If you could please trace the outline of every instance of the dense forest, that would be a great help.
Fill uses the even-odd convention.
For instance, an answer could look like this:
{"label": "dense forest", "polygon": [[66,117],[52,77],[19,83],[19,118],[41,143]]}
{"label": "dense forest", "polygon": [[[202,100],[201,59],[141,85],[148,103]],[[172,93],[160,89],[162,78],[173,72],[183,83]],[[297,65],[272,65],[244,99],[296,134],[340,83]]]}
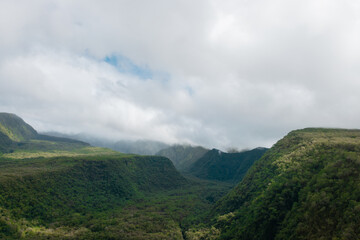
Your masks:
{"label": "dense forest", "polygon": [[158,152],[158,156],[144,156],[120,153],[109,149],[91,146],[87,143],[66,138],[41,135],[16,115],[1,113],[0,118],[0,239],[184,239],[188,240],[213,239],[359,239],[360,183],[360,130],[310,128],[291,132],[269,149],[260,148],[236,153],[229,153],[197,147],[176,145]]}
{"label": "dense forest", "polygon": [[360,163],[360,130],[322,129],[305,129],[291,132],[277,143],[258,161],[254,164],[241,183],[222,199],[217,202],[211,214],[217,218],[213,225],[221,231],[220,239],[360,239],[359,225],[360,221],[359,215],[360,193],[359,187],[360,179],[359,169]]}

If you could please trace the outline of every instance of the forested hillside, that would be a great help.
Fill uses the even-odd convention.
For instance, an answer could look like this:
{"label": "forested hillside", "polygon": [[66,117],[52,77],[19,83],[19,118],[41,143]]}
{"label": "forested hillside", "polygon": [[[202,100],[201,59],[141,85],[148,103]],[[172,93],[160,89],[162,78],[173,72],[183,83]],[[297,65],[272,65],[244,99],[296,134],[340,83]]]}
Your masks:
{"label": "forested hillside", "polygon": [[[279,141],[269,150],[261,148],[235,153],[226,153],[215,149],[208,151],[200,147],[175,146],[161,153],[170,155],[177,166],[183,167],[192,162],[185,172],[189,174],[186,178],[177,171],[171,161],[165,157],[122,154],[108,149],[92,147],[84,142],[39,134],[20,118],[12,114],[1,113],[0,121],[0,239],[184,239],[189,240],[212,239],[300,239],[360,239],[360,130],[326,129],[311,128],[293,131]],[[229,192],[231,185],[241,182]]]}
{"label": "forested hillside", "polygon": [[31,126],[26,123],[19,117],[14,114],[6,113],[0,113],[0,132],[7,136],[10,140],[18,142],[28,140],[35,138],[36,138],[37,134],[37,132]]}
{"label": "forested hillside", "polygon": [[0,114],[6,121],[1,121],[1,127],[7,131],[0,132],[0,171],[0,239],[138,239],[183,239],[183,234],[190,226],[201,222],[216,201],[230,190],[229,185],[191,179],[186,179],[178,173],[170,160],[160,156],[144,156],[124,154],[107,149],[92,147],[86,143],[69,139],[38,134],[34,129],[18,117],[11,114]]}
{"label": "forested hillside", "polygon": [[213,226],[221,231],[220,239],[350,239],[360,239],[360,233],[359,229],[360,221],[360,130],[324,129],[305,129],[291,132],[271,148],[250,170],[240,184],[233,189],[226,197],[217,203],[212,213],[213,218],[216,222]]}
{"label": "forested hillside", "polygon": [[168,148],[163,149],[156,153],[156,155],[163,156],[169,158],[174,164],[176,168],[180,171],[187,171],[191,165],[207,153],[209,150],[200,146],[182,145],[175,145]]}
{"label": "forested hillside", "polygon": [[92,147],[87,143],[81,141],[60,137],[49,136],[37,133],[30,125],[26,123],[19,117],[14,114],[6,113],[0,113],[0,157],[5,158],[21,159],[26,158],[47,157],[66,156],[70,156],[116,154],[116,152],[109,149]]}
{"label": "forested hillside", "polygon": [[247,171],[267,150],[266,148],[258,148],[248,151],[239,152],[231,153],[226,153],[216,149],[209,151],[196,161],[190,166],[187,172],[197,177],[205,179],[213,180],[226,181],[236,183],[240,181],[243,178]]}

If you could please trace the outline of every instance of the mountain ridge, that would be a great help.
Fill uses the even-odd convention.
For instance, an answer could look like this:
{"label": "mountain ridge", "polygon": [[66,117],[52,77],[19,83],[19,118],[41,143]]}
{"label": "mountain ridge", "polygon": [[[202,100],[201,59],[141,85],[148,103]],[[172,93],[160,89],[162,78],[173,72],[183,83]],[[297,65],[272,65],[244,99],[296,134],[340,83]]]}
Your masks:
{"label": "mountain ridge", "polygon": [[267,148],[259,148],[261,147],[253,149],[240,152],[230,153],[223,152],[217,149],[213,149],[207,152],[190,166],[187,172],[188,173],[200,178],[212,180],[227,181],[236,183],[241,180],[247,171],[267,150]]}
{"label": "mountain ridge", "polygon": [[358,187],[360,180],[360,130],[309,128],[293,131],[280,140],[258,161],[252,167],[241,182],[221,200],[217,203],[212,212],[214,226],[221,230],[220,239],[355,239],[359,239],[360,232],[357,227],[360,223],[358,215],[360,207],[360,191]]}
{"label": "mountain ridge", "polygon": [[179,171],[186,172],[191,165],[200,158],[207,152],[210,150],[200,146],[196,146],[186,145],[177,144],[167,148],[163,149],[156,153],[156,155],[164,156],[168,158],[173,162],[175,166]]}
{"label": "mountain ridge", "polygon": [[137,140],[111,140],[99,137],[97,137],[82,133],[76,134],[65,134],[57,132],[44,132],[45,135],[77,140],[87,142],[94,146],[101,147],[109,148],[113,150],[128,154],[149,155],[156,155],[156,153],[162,149],[169,147],[169,145],[163,142],[152,140],[139,139]]}
{"label": "mountain ridge", "polygon": [[115,152],[104,148],[94,148],[89,144],[85,142],[67,138],[57,137],[40,134],[31,126],[22,119],[16,115],[11,113],[0,113],[0,155],[5,158],[31,158],[43,156],[43,157],[56,156],[96,154],[103,153],[113,154]]}
{"label": "mountain ridge", "polygon": [[[153,235],[152,239],[168,239],[181,236],[181,231],[178,221],[192,212],[184,214],[174,213],[177,218],[173,219],[169,209],[166,214],[162,212],[164,208],[172,209],[174,204],[169,199],[175,199],[177,208],[184,205],[179,199],[187,199],[182,196],[178,196],[178,192],[189,186],[189,181],[180,174],[169,159],[159,156],[144,156],[121,153],[101,148],[92,147],[88,144],[71,139],[55,137],[35,133],[26,138],[18,134],[22,138],[14,139],[20,141],[12,141],[5,133],[0,132],[0,146],[8,152],[0,155],[0,239],[129,239],[144,239]],[[14,115],[6,115],[17,121],[15,128],[10,128],[13,132],[18,133],[17,129],[22,129],[24,122]],[[159,210],[155,211],[146,204],[145,198],[160,202]],[[128,221],[128,217],[123,217],[124,210],[132,220],[141,225],[140,229],[132,229],[132,223]],[[134,215],[132,209],[144,203],[144,207],[135,210],[145,214],[145,219],[140,215]],[[193,195],[201,206],[208,206],[206,199],[202,200],[199,196]],[[118,226],[125,226],[126,231],[119,232]],[[186,200],[189,207],[194,203]],[[9,120],[4,126],[12,125]],[[160,229],[158,222],[162,224]]]}
{"label": "mountain ridge", "polygon": [[17,142],[29,140],[36,137],[37,133],[35,129],[33,128],[22,119],[16,115],[11,113],[7,113],[1,112],[0,115],[0,132],[7,136],[10,140]]}

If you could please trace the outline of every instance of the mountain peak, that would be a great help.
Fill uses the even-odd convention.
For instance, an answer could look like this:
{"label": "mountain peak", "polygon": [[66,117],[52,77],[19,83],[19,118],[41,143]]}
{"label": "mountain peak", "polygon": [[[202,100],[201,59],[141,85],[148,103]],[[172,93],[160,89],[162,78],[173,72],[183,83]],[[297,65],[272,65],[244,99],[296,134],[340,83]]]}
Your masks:
{"label": "mountain peak", "polygon": [[0,113],[0,132],[7,136],[10,139],[17,142],[31,139],[37,136],[37,131],[33,128],[22,119],[16,115],[11,113],[6,113],[2,112],[4,113]]}

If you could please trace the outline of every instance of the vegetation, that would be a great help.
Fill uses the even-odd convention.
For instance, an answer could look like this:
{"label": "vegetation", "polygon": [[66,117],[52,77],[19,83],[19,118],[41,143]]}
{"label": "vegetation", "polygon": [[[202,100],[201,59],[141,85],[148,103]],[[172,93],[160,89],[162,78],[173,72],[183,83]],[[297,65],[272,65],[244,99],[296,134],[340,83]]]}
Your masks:
{"label": "vegetation", "polygon": [[[50,223],[60,226],[71,226],[85,220],[88,215],[93,217],[92,213],[98,213],[105,212],[115,207],[121,207],[130,199],[135,199],[160,190],[169,190],[186,185],[187,181],[178,173],[168,159],[161,157],[144,157],[120,154],[119,155],[72,157],[42,158],[21,160],[7,159],[0,160],[0,207],[6,211],[2,223],[10,228],[15,223],[23,220],[39,223],[43,227],[48,228]],[[4,221],[8,216],[12,221]]]}
{"label": "vegetation", "polygon": [[[86,143],[70,139],[41,135],[15,115],[0,113],[0,239],[170,239],[198,240],[203,239],[334,239],[360,239],[360,130],[322,129],[308,129],[293,131],[277,143],[269,150],[260,148],[249,151],[225,153],[215,149],[210,151],[200,148],[176,146],[161,153],[174,158],[178,167],[189,170],[186,177],[177,172],[170,160],[160,156],[143,156],[123,154],[102,148],[95,148]],[[241,179],[240,183],[228,193],[232,184]],[[184,166],[193,162],[189,168]]]}
{"label": "vegetation", "polygon": [[14,143],[13,142],[8,136],[1,132],[0,133],[0,154],[8,151]]}
{"label": "vegetation", "polygon": [[360,130],[322,129],[305,129],[291,132],[266,153],[251,169],[242,182],[220,201],[216,205],[212,212],[213,220],[213,227],[222,231],[220,239],[360,239],[359,225],[360,221],[359,215],[360,207]]}
{"label": "vegetation", "polygon": [[160,151],[156,153],[156,155],[163,156],[169,158],[173,163],[176,168],[180,171],[187,171],[192,164],[202,157],[205,153],[209,151],[209,150],[199,146],[195,147],[188,145],[175,145],[168,148],[161,150]]}
{"label": "vegetation", "polygon": [[221,152],[220,150],[214,149],[205,153],[205,155],[192,164],[189,168],[188,173],[200,178],[212,180],[225,181],[236,183],[240,181],[243,178],[247,171],[267,150],[266,148],[258,148],[248,151],[229,153]]}
{"label": "vegetation", "polygon": [[25,141],[36,137],[37,133],[33,128],[16,115],[7,113],[0,113],[0,132],[6,136],[13,141],[19,142],[20,141]]}
{"label": "vegetation", "polygon": [[[200,223],[215,202],[230,189],[229,185],[205,181],[192,178],[186,179],[177,172],[171,162],[166,158],[158,156],[142,156],[122,154],[108,149],[92,147],[83,142],[63,138],[46,136],[35,133],[28,138],[22,137],[18,134],[24,126],[20,124],[9,127],[11,121],[1,125],[10,130],[5,133],[0,132],[0,147],[4,150],[0,158],[0,239],[181,239],[191,225]],[[11,140],[9,136],[18,136]],[[25,124],[21,119],[20,123]]]}
{"label": "vegetation", "polygon": [[20,118],[13,114],[4,113],[0,113],[0,156],[3,158],[14,158],[18,159],[42,157],[71,156],[101,155],[110,154],[116,154],[116,152],[105,148],[96,148],[92,147],[87,143],[75,140],[59,137],[55,137],[39,134],[29,125]]}
{"label": "vegetation", "polygon": [[66,134],[55,132],[47,132],[44,134],[52,136],[78,140],[79,141],[83,141],[89,143],[94,146],[107,148],[124,153],[144,155],[154,155],[162,149],[168,148],[170,146],[162,142],[149,140],[125,140],[115,141],[107,138],[97,137],[83,133],[75,134]]}
{"label": "vegetation", "polygon": [[0,229],[0,238],[13,239],[71,239],[182,239],[182,234],[192,225],[201,222],[207,211],[212,207],[214,203],[230,189],[229,185],[221,184],[193,179],[187,180],[178,173],[169,160],[163,157],[117,154],[119,155],[25,159],[5,159],[0,161]]}

